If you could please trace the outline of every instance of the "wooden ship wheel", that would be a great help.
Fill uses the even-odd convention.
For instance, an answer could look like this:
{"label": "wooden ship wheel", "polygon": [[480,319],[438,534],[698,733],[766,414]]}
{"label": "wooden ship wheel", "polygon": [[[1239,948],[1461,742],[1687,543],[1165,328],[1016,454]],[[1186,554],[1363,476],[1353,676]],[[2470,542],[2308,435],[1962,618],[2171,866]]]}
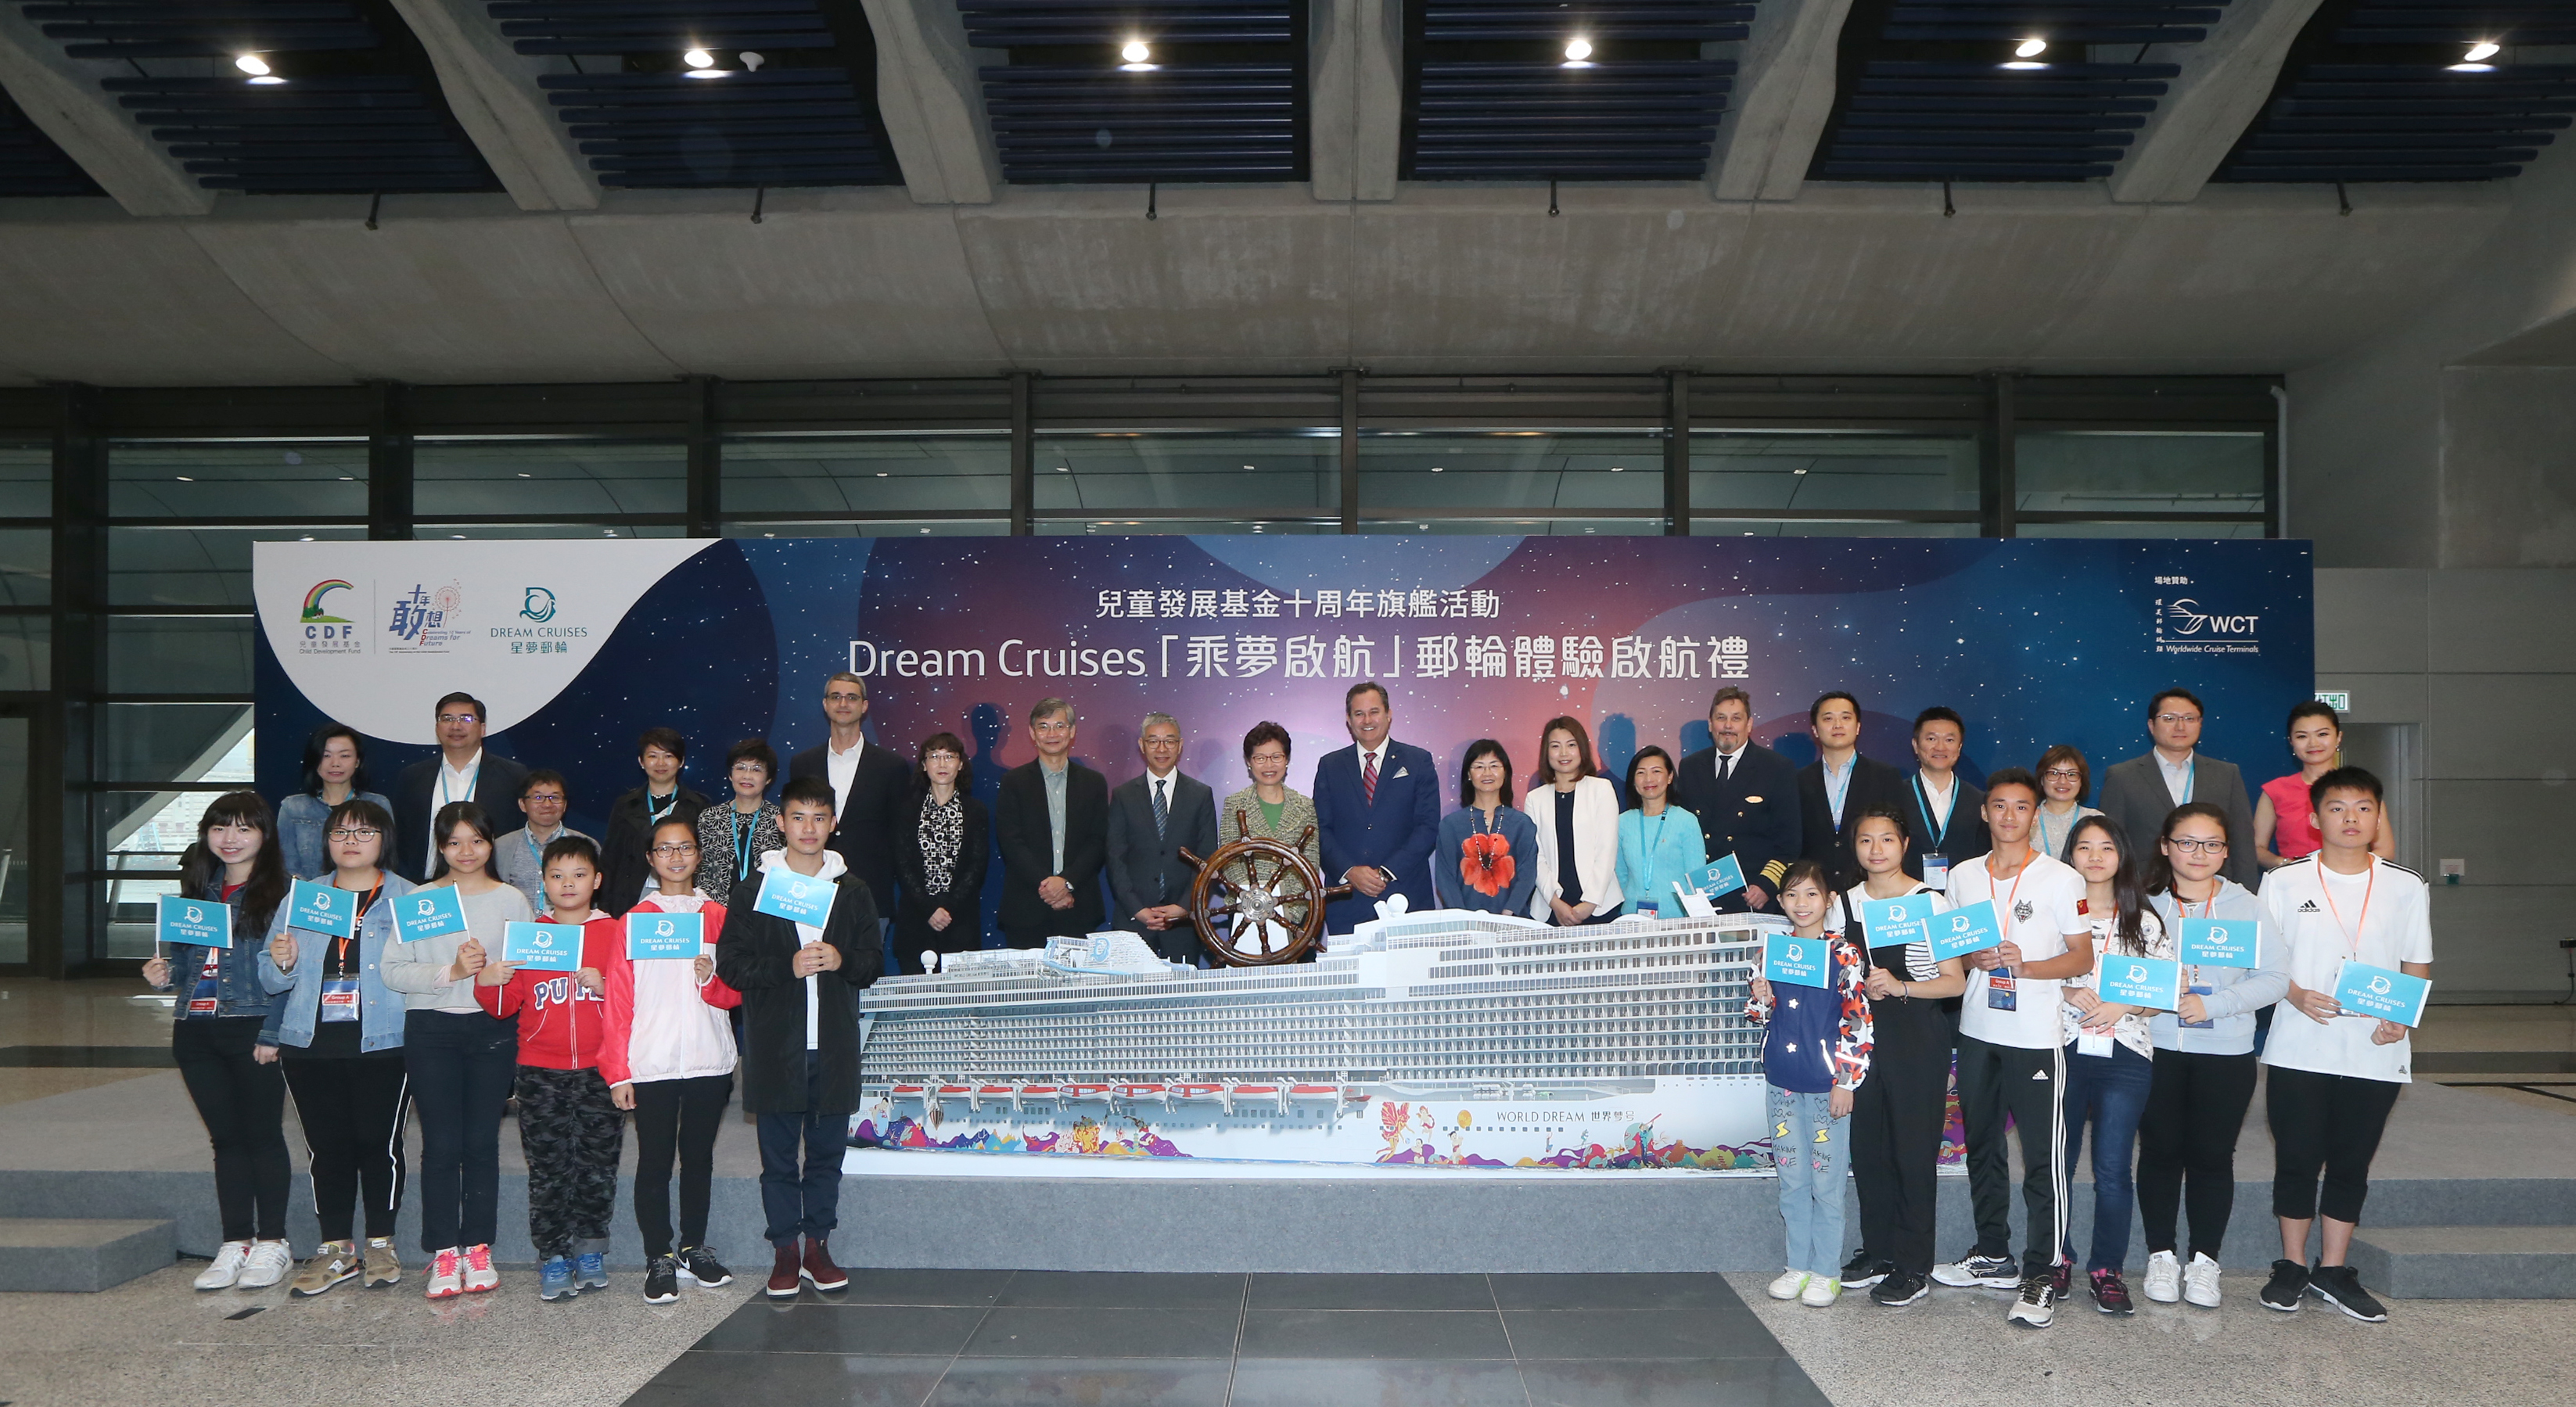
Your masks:
{"label": "wooden ship wheel", "polygon": [[1178,853],[1198,869],[1186,902],[1199,937],[1218,962],[1230,966],[1268,966],[1298,962],[1311,952],[1323,933],[1326,903],[1352,893],[1349,884],[1326,886],[1318,869],[1303,855],[1303,846],[1315,833],[1309,825],[1294,844],[1251,834],[1247,812],[1237,811],[1238,836],[1203,859],[1184,848]]}

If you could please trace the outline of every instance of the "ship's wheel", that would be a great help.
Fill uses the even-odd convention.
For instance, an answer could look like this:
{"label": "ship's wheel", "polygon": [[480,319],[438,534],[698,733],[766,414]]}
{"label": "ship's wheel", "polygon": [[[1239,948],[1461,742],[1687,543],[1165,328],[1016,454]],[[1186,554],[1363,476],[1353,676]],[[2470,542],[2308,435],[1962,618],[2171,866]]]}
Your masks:
{"label": "ship's wheel", "polygon": [[1308,826],[1295,844],[1252,834],[1247,813],[1237,812],[1238,836],[1203,859],[1184,849],[1179,854],[1198,868],[1187,899],[1191,918],[1204,945],[1220,963],[1231,966],[1266,966],[1298,962],[1312,950],[1323,933],[1326,903],[1353,892],[1348,884],[1325,886],[1321,872],[1304,856],[1303,847],[1315,832]]}

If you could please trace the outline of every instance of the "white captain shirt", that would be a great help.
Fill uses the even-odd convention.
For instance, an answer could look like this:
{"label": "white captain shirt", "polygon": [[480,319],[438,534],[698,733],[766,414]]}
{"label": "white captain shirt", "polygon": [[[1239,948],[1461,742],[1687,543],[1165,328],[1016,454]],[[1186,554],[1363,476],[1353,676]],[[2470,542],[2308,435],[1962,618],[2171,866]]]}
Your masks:
{"label": "white captain shirt", "polygon": [[[2298,987],[2331,993],[2347,959],[2394,970],[2405,962],[2432,962],[2428,886],[2415,872],[2372,855],[2367,872],[2347,876],[2328,871],[2314,854],[2271,871],[2257,897],[2282,940],[2285,955],[2277,961]],[[2261,1060],[2279,1068],[2411,1084],[2411,1038],[2380,1046],[2370,1041],[2377,1019],[2349,1014],[2322,1025],[2284,1000],[2276,1011]]]}
{"label": "white captain shirt", "polygon": [[[1992,900],[2005,937],[2019,946],[2025,965],[2059,956],[2067,951],[2066,936],[2087,934],[2088,926],[2078,907],[2087,890],[2082,876],[2068,864],[2036,851],[2017,875],[1998,881],[1989,872],[1990,853],[1950,869],[1946,894],[1953,909]],[[2035,1050],[2055,1050],[2063,1045],[2058,1008],[2062,999],[2059,980],[2022,976],[2014,980],[2015,1008],[2005,1011],[1989,1005],[1989,989],[1996,974],[1969,967],[1961,1014],[1961,1033],[1995,1045]]]}

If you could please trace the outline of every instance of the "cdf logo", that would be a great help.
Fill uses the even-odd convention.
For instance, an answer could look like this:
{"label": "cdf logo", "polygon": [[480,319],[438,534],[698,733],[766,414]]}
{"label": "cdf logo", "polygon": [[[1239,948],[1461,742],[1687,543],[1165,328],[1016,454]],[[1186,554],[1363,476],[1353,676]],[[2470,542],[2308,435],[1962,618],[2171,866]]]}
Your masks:
{"label": "cdf logo", "polygon": [[339,607],[325,600],[333,593],[355,589],[350,581],[335,578],[318,582],[307,591],[298,619],[298,654],[362,653],[364,648],[359,633],[360,627],[350,620],[332,613]]}

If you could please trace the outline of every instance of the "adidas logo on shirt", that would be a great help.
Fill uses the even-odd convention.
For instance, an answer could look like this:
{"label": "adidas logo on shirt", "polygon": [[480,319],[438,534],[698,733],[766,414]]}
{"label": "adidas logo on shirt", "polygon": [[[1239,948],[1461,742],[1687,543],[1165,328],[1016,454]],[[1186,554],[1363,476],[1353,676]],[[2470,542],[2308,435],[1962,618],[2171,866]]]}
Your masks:
{"label": "adidas logo on shirt", "polygon": [[2303,901],[2296,912],[2304,914],[2321,912],[2323,911],[2315,900],[2311,899]]}

